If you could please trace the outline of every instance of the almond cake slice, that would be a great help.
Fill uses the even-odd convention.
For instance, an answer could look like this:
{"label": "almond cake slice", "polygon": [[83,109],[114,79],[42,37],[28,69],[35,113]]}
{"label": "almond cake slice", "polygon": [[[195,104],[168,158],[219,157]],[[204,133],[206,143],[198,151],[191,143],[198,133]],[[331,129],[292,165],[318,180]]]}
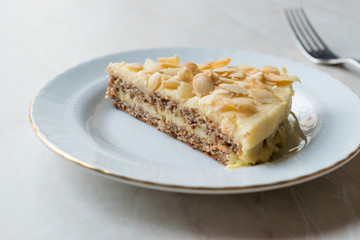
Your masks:
{"label": "almond cake slice", "polygon": [[139,63],[110,63],[106,70],[110,74],[106,96],[114,100],[113,105],[117,108],[151,125],[173,137],[186,143],[193,148],[201,151],[229,168],[233,168],[252,165],[269,161],[272,155],[285,145],[286,139],[286,131],[293,93],[292,83],[299,80],[296,76],[288,76],[285,68],[282,68],[282,74],[277,68],[270,66],[265,66],[260,69],[243,64],[235,66],[227,66],[231,60],[227,58],[202,64],[188,62],[181,65],[179,59],[177,55],[167,58],[159,58],[155,61],[147,59],[143,66]]}

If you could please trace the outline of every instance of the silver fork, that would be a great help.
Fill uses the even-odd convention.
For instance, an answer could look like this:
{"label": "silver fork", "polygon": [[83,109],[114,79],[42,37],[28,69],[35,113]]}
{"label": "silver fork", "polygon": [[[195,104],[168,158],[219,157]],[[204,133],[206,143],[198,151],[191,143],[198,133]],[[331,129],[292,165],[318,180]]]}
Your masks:
{"label": "silver fork", "polygon": [[285,9],[286,17],[293,32],[295,36],[296,43],[305,56],[312,62],[317,64],[332,65],[336,65],[346,63],[350,63],[356,66],[360,69],[360,60],[355,58],[349,57],[339,57],[329,49],[317,33],[310,22],[303,8],[294,8],[292,9]]}

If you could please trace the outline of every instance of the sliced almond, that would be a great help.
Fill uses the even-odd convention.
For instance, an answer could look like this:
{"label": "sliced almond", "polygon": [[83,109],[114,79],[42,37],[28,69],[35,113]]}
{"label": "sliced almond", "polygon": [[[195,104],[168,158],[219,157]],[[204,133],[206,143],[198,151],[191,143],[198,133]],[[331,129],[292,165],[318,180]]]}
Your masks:
{"label": "sliced almond", "polygon": [[217,85],[222,84],[220,83],[234,84],[236,83],[236,81],[232,79],[224,77],[219,77],[217,81],[214,83]]}
{"label": "sliced almond", "polygon": [[205,105],[212,106],[215,111],[218,111],[224,103],[223,102],[224,96],[225,98],[227,94],[215,94],[214,92],[210,92],[212,93],[208,95],[200,98],[198,101],[198,104],[201,105]]}
{"label": "sliced almond", "polygon": [[274,82],[277,83],[282,83],[287,84],[293,82],[293,79],[288,76],[276,75],[264,74],[264,78],[268,81]]}
{"label": "sliced almond", "polygon": [[160,70],[160,65],[159,63],[154,61],[150,59],[146,59],[145,63],[144,64],[144,72],[148,73],[152,73],[156,72]]}
{"label": "sliced almond", "polygon": [[247,75],[246,80],[250,82],[253,81],[262,81],[263,79],[263,73],[261,72],[257,72],[253,74],[248,74],[248,77]]}
{"label": "sliced almond", "polygon": [[231,78],[237,80],[238,79],[242,79],[244,76],[243,72],[239,71],[237,71],[231,74],[230,75]]}
{"label": "sliced almond", "polygon": [[213,82],[214,82],[218,81],[220,77],[219,74],[218,74],[215,72],[211,71],[210,74],[210,76]]}
{"label": "sliced almond", "polygon": [[299,78],[297,76],[293,75],[288,75],[289,78],[293,80],[293,82],[301,82]]}
{"label": "sliced almond", "polygon": [[226,58],[222,59],[215,61],[210,62],[199,65],[199,68],[203,70],[210,69],[222,68],[223,67],[227,65],[228,65],[231,60],[230,58]]}
{"label": "sliced almond", "polygon": [[259,80],[254,80],[256,81],[252,81],[250,84],[250,88],[253,89],[262,89],[267,90],[267,88],[265,84]]}
{"label": "sliced almond", "polygon": [[246,89],[250,89],[251,85],[247,82],[243,81],[237,81],[236,83],[241,87]]}
{"label": "sliced almond", "polygon": [[143,68],[143,66],[141,64],[137,63],[128,63],[124,66],[127,68],[132,71],[136,71],[137,72],[142,70]]}
{"label": "sliced almond", "polygon": [[215,95],[219,98],[218,101],[223,102],[223,99],[227,98],[231,98],[234,97],[235,94],[234,93],[227,90],[223,89],[219,87],[218,89],[213,91],[212,93],[211,91],[211,95]]}
{"label": "sliced almond", "polygon": [[165,58],[159,58],[157,59],[161,66],[161,67],[166,68],[178,67],[180,64],[180,60],[178,56],[179,55],[174,55],[173,57]]}
{"label": "sliced almond", "polygon": [[220,76],[224,77],[228,77],[229,77],[229,79],[231,74],[237,72],[235,71],[239,71],[237,69],[228,67],[229,68],[223,67],[225,68],[218,68],[213,70],[214,72],[215,73],[219,75]]}
{"label": "sliced almond", "polygon": [[217,86],[214,86],[214,89],[212,93],[210,94],[227,94],[231,93],[229,91]]}
{"label": "sliced almond", "polygon": [[262,68],[262,72],[268,74],[274,74],[279,75],[280,73],[279,69],[275,67],[266,65],[267,66],[263,66]]}
{"label": "sliced almond", "polygon": [[[199,106],[200,105],[214,105],[212,104],[217,103],[221,101],[216,101],[218,100],[218,96],[217,94],[213,94],[213,91],[212,93],[206,96],[199,98],[197,102]],[[216,104],[214,106],[215,108]]]}
{"label": "sliced almond", "polygon": [[218,73],[222,73],[226,72],[224,73],[230,73],[238,71],[236,70],[238,69],[230,68],[226,68],[222,67],[224,68],[217,68],[213,70],[214,72]]}
{"label": "sliced almond", "polygon": [[252,67],[248,69],[247,72],[249,75],[253,75],[259,72],[261,72],[261,70],[255,67]]}
{"label": "sliced almond", "polygon": [[159,70],[160,73],[164,73],[164,74],[173,76],[177,75],[180,69],[181,68],[167,68]]}
{"label": "sliced almond", "polygon": [[249,97],[253,98],[255,100],[260,103],[272,103],[281,101],[281,99],[271,92],[267,90],[261,89],[253,89],[249,90]]}
{"label": "sliced almond", "polygon": [[180,84],[180,81],[176,79],[178,78],[174,77],[172,78],[171,78],[165,81],[162,81],[162,85],[164,88],[171,89],[177,89]]}
{"label": "sliced almond", "polygon": [[194,76],[192,70],[191,70],[187,68],[184,69],[179,72],[178,71],[178,76],[181,82],[182,81],[190,83],[192,82]]}
{"label": "sliced almond", "polygon": [[198,74],[200,71],[200,70],[197,64],[191,62],[187,62],[183,64],[184,68],[191,70],[194,75]]}
{"label": "sliced almond", "polygon": [[193,89],[192,85],[186,82],[180,82],[180,86],[177,89],[176,96],[178,99],[182,99],[186,100],[195,96],[194,92],[193,94]]}
{"label": "sliced almond", "polygon": [[193,83],[194,90],[196,95],[200,97],[207,95],[212,91],[213,87],[213,82],[211,78],[208,74],[201,73],[194,76]]}
{"label": "sliced almond", "polygon": [[234,93],[239,94],[245,95],[248,94],[248,90],[235,84],[220,84],[219,86],[224,89]]}
{"label": "sliced almond", "polygon": [[159,73],[163,74],[162,75],[162,79],[163,81],[166,80],[170,79],[174,77],[174,75],[170,75],[163,73],[160,71]]}
{"label": "sliced almond", "polygon": [[163,79],[163,78],[162,74],[161,74],[157,72],[150,76],[150,77],[148,81],[148,89],[151,91],[153,91],[157,89],[160,85]]}
{"label": "sliced almond", "polygon": [[224,102],[227,104],[230,106],[231,106],[239,112],[241,113],[252,114],[256,112],[257,110],[256,105],[254,101],[248,98],[240,97],[234,97]]}
{"label": "sliced almond", "polygon": [[198,102],[201,105],[211,105],[214,107],[215,111],[218,111],[224,104],[224,99],[227,99],[233,97],[234,93],[232,93],[226,90],[219,87],[218,86],[216,90],[214,86],[214,89],[210,94],[199,99]]}

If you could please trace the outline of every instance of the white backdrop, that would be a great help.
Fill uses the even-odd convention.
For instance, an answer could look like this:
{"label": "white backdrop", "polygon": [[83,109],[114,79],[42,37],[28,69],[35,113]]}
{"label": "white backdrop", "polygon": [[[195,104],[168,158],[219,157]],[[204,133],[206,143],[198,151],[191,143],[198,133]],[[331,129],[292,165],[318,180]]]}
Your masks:
{"label": "white backdrop", "polygon": [[360,71],[347,66],[343,67],[316,66],[309,63],[296,47],[283,13],[284,7],[303,5],[313,23],[330,47],[340,55],[360,56],[359,1],[244,1],[82,1],[21,1],[3,1],[0,8],[0,110],[0,150],[1,156],[0,193],[0,239],[148,239],[261,238],[299,238],[356,239],[360,237],[360,183],[359,179],[360,161],[359,155],[342,168],[322,178],[293,187],[262,193],[222,196],[191,195],[167,193],[128,186],[97,176],[57,155],[46,147],[34,134],[28,119],[28,110],[31,99],[46,82],[66,69],[83,61],[110,53],[139,48],[179,46],[193,46],[235,48],[272,54],[299,61],[329,73],[360,93]]}

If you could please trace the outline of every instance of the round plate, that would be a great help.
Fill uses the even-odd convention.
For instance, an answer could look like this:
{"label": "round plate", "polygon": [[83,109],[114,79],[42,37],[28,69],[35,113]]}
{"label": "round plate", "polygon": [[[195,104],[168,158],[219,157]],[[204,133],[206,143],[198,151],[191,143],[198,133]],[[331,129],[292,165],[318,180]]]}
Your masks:
{"label": "round plate", "polygon": [[[81,64],[66,71],[47,83],[33,100],[30,110],[30,118],[34,131],[46,145],[65,158],[101,174],[124,183],[155,189],[178,192],[218,194],[252,192],[279,188],[296,184],[310,180],[334,170],[352,158],[360,150],[360,98],[348,87],[328,74],[300,63],[280,57],[246,51],[222,49],[184,48],[165,48],[163,49],[151,49],[123,52],[98,58]],[[221,164],[199,152],[113,107],[112,100],[104,98],[107,85],[107,75],[104,71],[109,62],[127,61],[144,63],[145,59],[170,56],[178,54],[182,62],[206,62],[230,56],[234,65],[245,62],[252,66],[272,65],[277,67],[286,66],[289,74],[299,76],[302,82],[294,84],[295,93],[292,110],[297,116],[309,142],[303,149],[292,154],[285,154],[266,164],[227,170]]]}

